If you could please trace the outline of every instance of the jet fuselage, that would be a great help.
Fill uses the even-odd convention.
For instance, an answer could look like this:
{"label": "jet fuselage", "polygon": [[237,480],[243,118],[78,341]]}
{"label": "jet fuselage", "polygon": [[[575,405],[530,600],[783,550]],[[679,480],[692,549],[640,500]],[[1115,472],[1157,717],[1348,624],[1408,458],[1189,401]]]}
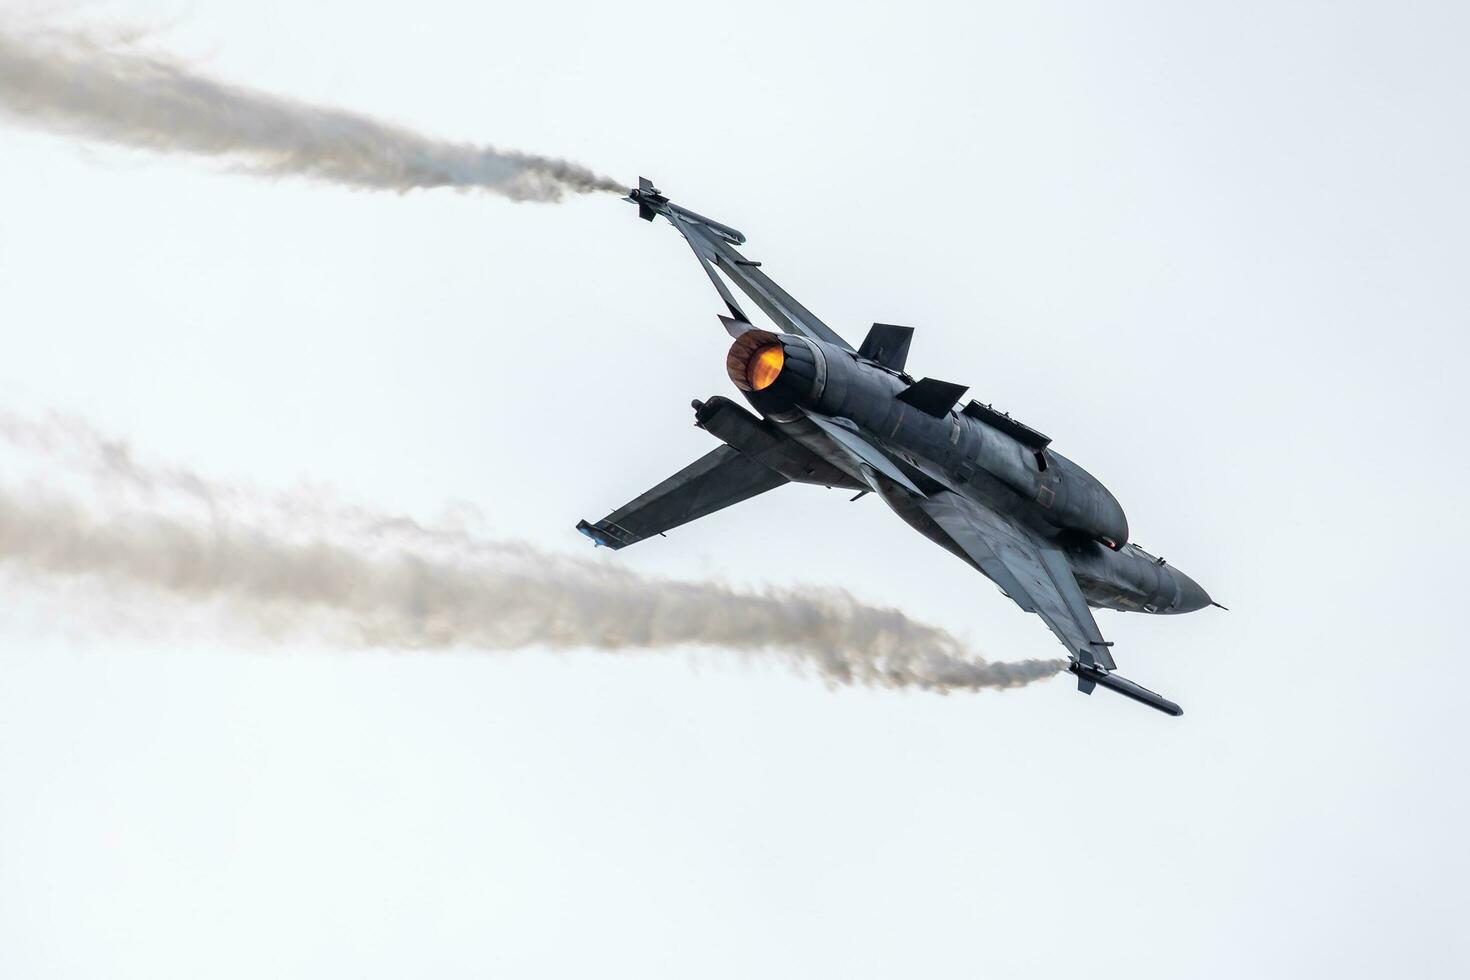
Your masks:
{"label": "jet fuselage", "polygon": [[[745,243],[744,233],[672,203],[645,177],[627,195],[643,220],[663,217],[685,238],[729,313],[718,317],[733,342],[726,359],[728,375],[759,415],[720,395],[693,402],[696,423],[724,443],[595,522],[580,520],[576,529],[600,546],[622,549],[793,482],[876,493],[906,522],[978,570],[1023,611],[1037,615],[1068,652],[1067,666],[1085,695],[1102,686],[1170,715],[1182,715],[1181,706],[1115,673],[1116,661],[1089,607],[1153,613],[1186,613],[1213,603],[1192,579],[1129,542],[1128,520],[1114,495],[1084,469],[1050,448],[1049,437],[975,399],[959,407],[967,387],[931,376],[916,380],[905,371],[914,329],[875,322],[858,347],[851,344],[734,247]],[[780,333],[754,326],[731,285],[757,307]]]}
{"label": "jet fuselage", "polygon": [[[915,386],[912,378],[832,344],[793,335],[751,331],[736,339],[727,358],[727,372],[749,402],[789,437],[853,479],[851,486],[866,487],[872,483],[826,430],[811,424],[810,413],[849,423],[866,439],[884,448],[911,481],[922,489],[947,488],[1011,516],[1050,538],[1063,550],[1090,605],[1149,613],[1184,613],[1209,605],[1209,595],[1188,576],[1130,543],[1126,514],[1112,493],[1085,469],[1050,448],[1048,438],[993,410],[917,405],[899,397]],[[891,507],[917,530],[964,558],[964,551],[889,479],[877,483]],[[778,344],[780,366],[758,391],[751,382],[751,360]]]}

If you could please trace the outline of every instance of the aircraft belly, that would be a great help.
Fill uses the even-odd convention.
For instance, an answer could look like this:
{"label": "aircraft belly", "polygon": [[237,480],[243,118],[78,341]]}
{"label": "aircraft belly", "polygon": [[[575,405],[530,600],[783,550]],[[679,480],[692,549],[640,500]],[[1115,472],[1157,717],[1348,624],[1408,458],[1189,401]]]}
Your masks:
{"label": "aircraft belly", "polygon": [[927,513],[920,507],[917,500],[895,485],[880,485],[880,495],[897,516],[927,538],[944,548],[984,574],[985,570],[978,565],[958,542],[949,534]]}
{"label": "aircraft belly", "polygon": [[867,481],[861,470],[854,462],[851,454],[839,446],[822,430],[806,418],[799,418],[793,421],[776,422],[782,432],[796,442],[815,454],[826,462],[852,477],[859,484],[866,485]]}

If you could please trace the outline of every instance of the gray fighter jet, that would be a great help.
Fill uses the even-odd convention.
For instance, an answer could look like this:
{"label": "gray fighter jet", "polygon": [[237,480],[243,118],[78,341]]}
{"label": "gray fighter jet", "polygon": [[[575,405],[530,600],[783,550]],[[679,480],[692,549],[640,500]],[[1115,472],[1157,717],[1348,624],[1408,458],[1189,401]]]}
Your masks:
{"label": "gray fighter jet", "polygon": [[[600,545],[617,550],[791,482],[875,493],[910,525],[984,574],[1021,608],[1038,615],[1067,649],[1080,692],[1089,694],[1098,684],[1172,715],[1183,714],[1179,705],[1114,673],[1115,661],[1088,607],[1174,615],[1215,605],[1205,590],[1177,569],[1130,542],[1127,518],[1115,497],[1092,475],[1052,449],[1050,437],[976,399],[959,405],[967,386],[928,377],[916,380],[905,372],[913,328],[875,323],[856,350],[733,247],[746,242],[743,233],[672,203],[644,177],[628,197],[646,221],[662,215],[684,236],[729,310],[720,318],[733,341],[726,358],[727,375],[760,416],[719,395],[692,403],[697,424],[724,444],[596,523],[580,522],[577,529]],[[755,327],[724,280],[728,279],[783,332]]]}

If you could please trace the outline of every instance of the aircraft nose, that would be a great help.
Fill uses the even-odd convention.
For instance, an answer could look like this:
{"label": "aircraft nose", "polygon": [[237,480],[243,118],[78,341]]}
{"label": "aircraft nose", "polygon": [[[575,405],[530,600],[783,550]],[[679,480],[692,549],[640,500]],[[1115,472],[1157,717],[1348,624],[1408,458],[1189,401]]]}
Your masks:
{"label": "aircraft nose", "polygon": [[1170,566],[1174,578],[1179,590],[1179,599],[1167,610],[1171,614],[1180,614],[1196,611],[1212,604],[1212,599],[1204,589],[1188,576],[1176,569]]}

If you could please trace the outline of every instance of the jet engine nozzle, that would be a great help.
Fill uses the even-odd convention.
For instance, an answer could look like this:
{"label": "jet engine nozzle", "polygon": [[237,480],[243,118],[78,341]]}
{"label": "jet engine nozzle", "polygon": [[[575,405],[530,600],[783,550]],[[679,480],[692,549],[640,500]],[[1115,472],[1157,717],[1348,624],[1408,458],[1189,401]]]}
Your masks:
{"label": "jet engine nozzle", "polygon": [[784,413],[799,404],[808,404],[820,394],[820,382],[824,374],[822,353],[803,338],[760,330],[747,330],[736,339],[729,350],[726,361],[727,373],[731,380],[747,397],[751,404],[764,413]]}

